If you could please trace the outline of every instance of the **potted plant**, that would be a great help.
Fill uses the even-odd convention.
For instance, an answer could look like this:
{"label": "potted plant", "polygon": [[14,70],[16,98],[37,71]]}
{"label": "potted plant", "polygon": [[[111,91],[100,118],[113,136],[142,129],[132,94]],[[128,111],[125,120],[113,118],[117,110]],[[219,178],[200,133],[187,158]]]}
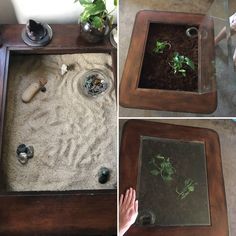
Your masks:
{"label": "potted plant", "polygon": [[[81,13],[80,18],[80,24],[81,36],[87,41],[91,43],[97,43],[103,40],[105,36],[109,34],[112,25],[113,19],[112,12],[116,9],[112,9],[114,10],[110,12],[109,13],[106,7],[106,0],[75,0],[75,2],[79,1],[80,4],[84,7],[84,11]],[[114,1],[114,5],[116,6],[118,1],[114,0]]]}

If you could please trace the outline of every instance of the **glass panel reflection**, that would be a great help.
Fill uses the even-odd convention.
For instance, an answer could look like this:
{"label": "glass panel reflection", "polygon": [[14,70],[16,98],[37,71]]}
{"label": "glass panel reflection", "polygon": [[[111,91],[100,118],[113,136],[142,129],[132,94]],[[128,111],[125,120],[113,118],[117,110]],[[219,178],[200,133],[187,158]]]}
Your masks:
{"label": "glass panel reflection", "polygon": [[203,142],[192,142],[177,140],[148,137],[143,136],[141,139],[139,165],[138,182],[137,191],[139,203],[139,214],[136,223],[138,225],[149,226],[153,225],[160,226],[183,226],[206,225],[210,225],[210,219],[208,193],[206,162],[205,150]]}

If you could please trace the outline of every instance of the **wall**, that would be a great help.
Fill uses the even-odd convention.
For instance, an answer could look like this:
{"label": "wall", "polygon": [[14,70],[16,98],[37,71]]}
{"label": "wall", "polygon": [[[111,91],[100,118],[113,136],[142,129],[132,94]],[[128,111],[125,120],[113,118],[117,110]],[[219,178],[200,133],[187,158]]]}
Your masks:
{"label": "wall", "polygon": [[[83,7],[78,2],[74,4],[74,0],[11,0],[14,6],[16,13],[17,19],[20,24],[24,24],[31,18],[43,22],[53,24],[62,24],[77,23],[81,12],[83,11]],[[107,7],[110,12],[113,8],[114,10],[113,0],[107,0]]]}
{"label": "wall", "polygon": [[[79,16],[83,9],[78,2],[74,4],[74,0],[0,0],[0,24],[16,24],[17,22],[21,24],[25,24],[28,20],[30,18],[43,22],[50,23],[61,24],[78,23]],[[114,10],[113,0],[107,0],[107,7],[109,11]],[[116,15],[115,20],[116,22]]]}
{"label": "wall", "polygon": [[0,24],[16,24],[17,22],[17,21],[13,6],[10,0],[0,0]]}

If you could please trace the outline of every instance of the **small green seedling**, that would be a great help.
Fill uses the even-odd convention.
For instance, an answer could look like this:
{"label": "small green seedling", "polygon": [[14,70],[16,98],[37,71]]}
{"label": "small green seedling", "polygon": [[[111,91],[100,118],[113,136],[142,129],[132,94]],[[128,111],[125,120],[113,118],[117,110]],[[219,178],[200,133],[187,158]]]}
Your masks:
{"label": "small green seedling", "polygon": [[148,163],[150,164],[154,167],[156,168],[154,169],[153,169],[149,172],[153,175],[156,176],[160,175],[165,182],[171,181],[173,178],[174,172],[175,174],[175,169],[169,159],[163,156],[159,155],[158,155],[151,159],[152,160]]}
{"label": "small green seedling", "polygon": [[157,40],[156,43],[155,48],[152,50],[156,53],[162,53],[160,54],[164,53],[164,51],[167,47],[170,48],[171,46],[171,44],[166,41],[164,41],[162,42]]}
{"label": "small green seedling", "polygon": [[193,71],[195,68],[195,66],[192,60],[187,57],[184,56],[179,54],[178,52],[175,52],[171,62],[170,65],[173,69],[174,70],[174,74],[179,73],[181,73],[185,78],[186,74],[186,70],[185,66],[187,66],[191,68]]}
{"label": "small green seedling", "polygon": [[181,200],[187,197],[190,193],[195,191],[195,185],[196,185],[198,184],[191,179],[186,179],[184,182],[184,186],[182,190],[180,191],[179,192],[177,188],[176,187],[176,192],[178,195],[178,196]]}

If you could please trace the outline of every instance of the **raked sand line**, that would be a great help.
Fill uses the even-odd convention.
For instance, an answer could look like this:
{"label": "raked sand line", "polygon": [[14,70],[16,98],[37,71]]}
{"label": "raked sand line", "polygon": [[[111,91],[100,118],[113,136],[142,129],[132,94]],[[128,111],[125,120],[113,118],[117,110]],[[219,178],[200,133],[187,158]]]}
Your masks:
{"label": "raked sand line", "polygon": [[[3,161],[4,170],[7,181],[7,185],[10,190],[20,191],[31,190],[60,190],[113,188],[116,181],[116,105],[114,86],[110,92],[97,99],[88,99],[83,96],[79,86],[81,75],[86,71],[95,67],[103,69],[112,79],[112,84],[114,84],[112,73],[105,66],[106,62],[111,66],[111,56],[104,54],[73,54],[75,55],[37,56],[15,56],[10,67],[7,112],[4,134]],[[46,93],[38,93],[29,104],[25,104],[21,102],[21,97],[23,90],[32,82],[43,76],[48,79],[47,89]],[[29,161],[26,166],[22,166],[16,159],[15,153],[17,145],[21,143],[25,143],[29,145],[33,145],[35,149],[35,157]],[[103,185],[99,184],[97,180],[97,172],[102,165],[111,169],[111,179],[107,184]],[[62,63],[69,64],[75,64],[75,71],[69,71],[63,78],[60,74],[60,67]]]}

